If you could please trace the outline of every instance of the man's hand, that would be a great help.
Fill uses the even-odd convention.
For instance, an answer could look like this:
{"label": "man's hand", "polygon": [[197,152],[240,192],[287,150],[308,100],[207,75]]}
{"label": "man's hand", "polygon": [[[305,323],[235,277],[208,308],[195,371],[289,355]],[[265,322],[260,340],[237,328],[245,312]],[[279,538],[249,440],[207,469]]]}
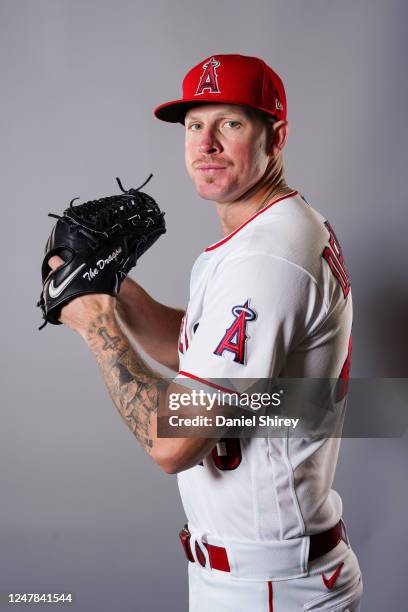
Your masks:
{"label": "man's hand", "polygon": [[[117,179],[122,194],[92,200],[74,205],[75,197],[60,216],[50,212],[50,216],[58,219],[53,228],[45,246],[45,252],[41,267],[42,289],[37,306],[41,308],[44,321],[43,327],[48,323],[58,325],[61,321],[60,316],[62,307],[79,296],[99,294],[117,296],[121,283],[140,258],[156,241],[165,231],[164,215],[152,197],[139,190],[142,188],[124,190],[119,179]],[[80,302],[76,302],[75,313],[80,316],[67,319],[67,312],[72,312],[72,308],[66,309],[64,322],[83,334],[83,324],[89,310],[94,307],[98,310],[112,307],[111,301],[106,299],[92,298],[88,306],[88,301],[82,302],[84,314],[80,314],[77,310]],[[60,269],[61,259],[53,260],[54,270],[50,278],[50,260],[53,255],[60,255],[67,260],[64,266]],[[70,258],[64,257],[66,252],[70,252]]]}
{"label": "man's hand", "polygon": [[[85,339],[91,324],[100,314],[114,314],[116,298],[106,294],[91,294],[77,297],[72,300],[62,308],[59,320],[73,330],[77,332]],[[53,271],[62,265],[64,261],[60,256],[52,256],[49,261],[49,265]]]}

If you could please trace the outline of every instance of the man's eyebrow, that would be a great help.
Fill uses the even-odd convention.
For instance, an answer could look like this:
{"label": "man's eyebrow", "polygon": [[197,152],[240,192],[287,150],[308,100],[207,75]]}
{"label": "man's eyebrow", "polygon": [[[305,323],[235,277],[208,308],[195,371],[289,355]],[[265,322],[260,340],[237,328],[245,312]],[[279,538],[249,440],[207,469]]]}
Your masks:
{"label": "man's eyebrow", "polygon": [[[246,116],[245,114],[234,110],[235,111],[225,112],[221,112],[213,117],[217,119],[230,117],[231,115],[236,116],[240,118],[245,118]],[[198,121],[204,120],[198,116],[194,115],[190,115],[185,117],[186,121],[191,121],[189,120]]]}

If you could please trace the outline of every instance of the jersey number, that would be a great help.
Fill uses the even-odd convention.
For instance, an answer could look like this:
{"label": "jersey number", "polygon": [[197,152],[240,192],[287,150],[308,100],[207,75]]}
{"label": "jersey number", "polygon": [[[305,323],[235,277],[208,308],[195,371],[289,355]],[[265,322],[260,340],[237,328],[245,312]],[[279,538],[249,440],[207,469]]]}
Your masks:
{"label": "jersey number", "polygon": [[230,438],[226,439],[219,439],[219,441],[213,449],[211,454],[215,465],[221,471],[234,470],[239,466],[242,460],[242,455],[240,441],[239,439]]}
{"label": "jersey number", "polygon": [[345,265],[341,247],[338,241],[333,229],[327,220],[324,224],[329,233],[329,246],[326,246],[323,251],[322,256],[327,262],[333,274],[339,283],[343,292],[344,298],[346,298],[350,290],[350,284],[349,275]]}

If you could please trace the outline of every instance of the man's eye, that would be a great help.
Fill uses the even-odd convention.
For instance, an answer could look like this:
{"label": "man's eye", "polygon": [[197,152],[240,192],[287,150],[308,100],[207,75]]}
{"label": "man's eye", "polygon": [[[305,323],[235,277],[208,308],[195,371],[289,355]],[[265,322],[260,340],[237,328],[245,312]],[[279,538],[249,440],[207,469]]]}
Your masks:
{"label": "man's eye", "polygon": [[195,131],[199,130],[201,126],[200,125],[199,123],[193,123],[188,126],[189,131],[190,130]]}
{"label": "man's eye", "polygon": [[241,125],[239,121],[229,120],[227,121],[226,121],[224,125],[229,128],[237,128]]}

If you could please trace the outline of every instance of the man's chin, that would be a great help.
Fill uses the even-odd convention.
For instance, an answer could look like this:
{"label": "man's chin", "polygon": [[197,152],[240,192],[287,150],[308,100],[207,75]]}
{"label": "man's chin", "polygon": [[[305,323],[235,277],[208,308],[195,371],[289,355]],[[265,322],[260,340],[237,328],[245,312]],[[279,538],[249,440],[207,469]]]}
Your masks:
{"label": "man's chin", "polygon": [[229,193],[224,189],[221,188],[214,183],[200,183],[196,185],[196,191],[200,197],[206,200],[210,200],[218,202],[228,201],[228,197]]}

